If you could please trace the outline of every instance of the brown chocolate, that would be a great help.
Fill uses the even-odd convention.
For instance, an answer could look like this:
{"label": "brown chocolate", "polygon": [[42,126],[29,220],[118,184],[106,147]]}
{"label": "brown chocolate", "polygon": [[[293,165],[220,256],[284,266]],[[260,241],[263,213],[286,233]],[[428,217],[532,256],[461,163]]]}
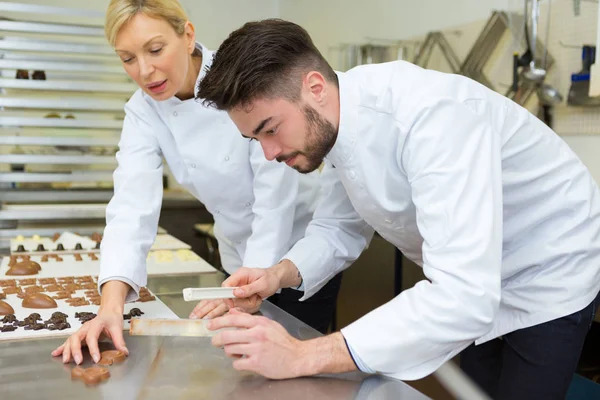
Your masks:
{"label": "brown chocolate", "polygon": [[6,314],[0,322],[2,322],[6,324],[10,323],[14,323],[18,321],[15,315],[13,314]]}
{"label": "brown chocolate", "polygon": [[154,301],[156,300],[155,296],[151,296],[149,297],[140,297],[138,300],[138,301],[143,302],[147,302]]}
{"label": "brown chocolate", "polygon": [[80,254],[74,254],[75,261],[81,261],[83,260]]}
{"label": "brown chocolate", "polygon": [[0,292],[0,300],[6,299],[6,294],[4,292]]}
{"label": "brown chocolate", "polygon": [[28,255],[22,255],[20,256],[22,261],[28,261],[30,260],[30,256]]}
{"label": "brown chocolate", "polygon": [[46,328],[45,324],[37,323],[32,323],[34,324],[27,325],[23,328],[26,330],[40,330]]}
{"label": "brown chocolate", "polygon": [[94,261],[98,260],[98,257],[93,253],[89,253],[89,258]]}
{"label": "brown chocolate", "polygon": [[74,281],[78,283],[83,283],[94,282],[94,280],[92,276],[80,276],[74,278]]}
{"label": "brown chocolate", "polygon": [[24,288],[24,292],[27,294],[41,293],[44,292],[44,288],[40,286],[30,286]]}
{"label": "brown chocolate", "polygon": [[108,379],[110,377],[110,373],[107,368],[99,367],[92,367],[86,369],[83,374],[81,378],[86,385],[96,385],[103,381]]}
{"label": "brown chocolate", "polygon": [[43,255],[41,258],[41,262],[48,262],[49,258],[48,255]]}
{"label": "brown chocolate", "polygon": [[79,319],[79,320],[82,324],[96,317],[96,314],[89,312],[76,312],[75,314],[75,318]]}
{"label": "brown chocolate", "polygon": [[67,283],[63,285],[65,290],[68,291],[75,291],[80,290],[82,289],[81,285],[74,283]]}
{"label": "brown chocolate", "polygon": [[67,291],[58,291],[53,298],[59,300],[70,299],[73,292]]}
{"label": "brown chocolate", "polygon": [[59,277],[58,279],[57,277],[57,282],[61,284],[70,283],[74,283],[74,277]]}
{"label": "brown chocolate", "polygon": [[62,262],[63,260],[64,259],[60,257],[56,257],[56,262]]}
{"label": "brown chocolate", "polygon": [[55,240],[59,240],[57,239],[61,236],[60,233],[56,232],[52,237],[52,241],[55,242],[57,241]]}
{"label": "brown chocolate", "polygon": [[0,287],[16,287],[16,280],[14,279],[10,279],[6,280],[0,280]]}
{"label": "brown chocolate", "polygon": [[33,275],[38,274],[41,269],[40,265],[36,262],[28,260],[30,261],[24,261],[17,263],[10,268],[6,273],[6,275],[14,276],[17,275],[21,276],[22,275]]}
{"label": "brown chocolate", "polygon": [[29,295],[24,298],[22,303],[22,307],[27,308],[39,309],[43,309],[56,308],[57,304],[55,300],[47,295],[43,293],[37,293],[35,294]]}
{"label": "brown chocolate", "polygon": [[91,237],[92,240],[98,242],[102,241],[102,235],[100,233],[96,232],[92,234]]}
{"label": "brown chocolate", "polygon": [[36,285],[37,280],[34,278],[31,278],[27,279],[20,279],[18,282],[20,286],[27,286]]}
{"label": "brown chocolate", "polygon": [[90,290],[97,289],[97,284],[93,282],[89,282],[81,285],[81,289],[85,289]]}
{"label": "brown chocolate", "polygon": [[0,332],[9,332],[14,331],[19,328],[18,327],[13,325],[5,325],[0,328]]}
{"label": "brown chocolate", "polygon": [[53,285],[44,286],[44,291],[52,293],[53,292],[65,291],[64,290],[66,289],[61,285],[55,284],[51,284]]}
{"label": "brown chocolate", "polygon": [[42,285],[46,285],[57,284],[57,282],[55,278],[38,278],[38,282]]}
{"label": "brown chocolate", "polygon": [[116,350],[109,350],[101,352],[101,358],[97,364],[102,365],[108,366],[114,363],[120,363],[126,360],[126,353]]}
{"label": "brown chocolate", "polygon": [[19,287],[5,287],[4,286],[3,291],[6,295],[13,294],[18,294],[22,293],[22,289]]}
{"label": "brown chocolate", "polygon": [[0,300],[0,315],[5,315],[14,314],[15,311],[14,310],[12,306],[6,302],[2,300]]}
{"label": "brown chocolate", "polygon": [[71,370],[71,378],[74,379],[81,379],[81,378],[85,372],[85,369],[81,367],[77,366]]}

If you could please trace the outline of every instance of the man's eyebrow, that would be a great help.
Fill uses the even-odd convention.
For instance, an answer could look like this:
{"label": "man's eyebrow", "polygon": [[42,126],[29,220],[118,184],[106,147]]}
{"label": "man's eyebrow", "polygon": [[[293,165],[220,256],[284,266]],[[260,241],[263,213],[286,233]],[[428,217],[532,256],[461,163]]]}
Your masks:
{"label": "man's eyebrow", "polygon": [[261,121],[258,125],[253,131],[252,133],[255,135],[259,135],[257,134],[263,129],[266,124],[270,122],[273,119],[272,116]]}

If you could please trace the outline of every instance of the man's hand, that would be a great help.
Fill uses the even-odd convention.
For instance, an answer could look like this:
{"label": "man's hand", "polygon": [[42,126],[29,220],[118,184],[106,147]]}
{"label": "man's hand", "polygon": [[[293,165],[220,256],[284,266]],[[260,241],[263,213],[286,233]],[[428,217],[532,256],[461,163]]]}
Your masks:
{"label": "man's hand", "polygon": [[101,310],[95,318],[83,324],[79,330],[73,334],[59,347],[52,352],[52,356],[62,356],[63,363],[68,363],[73,359],[77,365],[82,363],[83,357],[81,348],[86,345],[93,359],[96,364],[100,359],[100,355],[98,343],[100,336],[104,334],[111,339],[116,349],[128,354],[123,335],[123,317],[122,312],[109,312]]}
{"label": "man's hand", "polygon": [[[198,303],[188,318],[195,319],[212,319],[226,314],[231,309],[226,299],[216,299],[214,300],[203,300]],[[259,310],[263,300],[257,295],[253,295],[249,298],[235,299],[233,300],[234,306],[241,311],[250,314],[256,313]]]}
{"label": "man's hand", "polygon": [[212,344],[216,347],[223,348],[227,355],[236,359],[233,363],[234,369],[251,371],[272,379],[284,379],[326,373],[337,373],[357,370],[348,352],[341,333],[337,333],[308,341],[302,341],[294,338],[278,323],[265,317],[248,315],[233,309],[227,315],[209,321],[208,328],[214,330],[225,328],[238,328],[238,330],[226,330],[213,337]]}
{"label": "man's hand", "polygon": [[[243,267],[238,270],[223,282],[222,286],[227,287],[239,287],[234,291],[234,295],[239,299],[245,299],[257,295],[261,300],[274,294],[281,288],[299,286],[301,282],[301,278],[295,265],[290,261],[286,259],[274,266],[266,269],[260,268],[249,268]],[[237,307],[244,309],[247,307],[242,303],[238,303],[228,298],[227,303],[230,309]]]}

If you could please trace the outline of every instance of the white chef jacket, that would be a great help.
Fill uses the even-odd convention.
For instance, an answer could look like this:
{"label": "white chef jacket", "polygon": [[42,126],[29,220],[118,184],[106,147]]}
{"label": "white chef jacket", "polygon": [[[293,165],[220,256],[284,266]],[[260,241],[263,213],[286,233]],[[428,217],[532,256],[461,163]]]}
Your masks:
{"label": "white chef jacket", "polygon": [[[479,344],[507,333],[568,315],[589,305],[600,289],[600,191],[587,169],[560,137],[521,106],[465,77],[426,70],[403,61],[358,67],[340,75],[340,124],[337,140],[327,158],[341,184],[323,202],[347,208],[350,201],[360,218],[422,268],[427,278],[342,330],[351,351],[368,369],[403,379],[417,379],[429,374],[473,342]],[[305,236],[286,256],[298,266],[304,281],[305,297],[313,294],[344,264],[345,242],[338,240],[336,254],[327,253],[326,225],[318,208]],[[306,251],[312,248],[321,249],[323,253]]]}
{"label": "white chef jacket", "polygon": [[[114,195],[107,207],[107,222],[101,246],[101,267],[98,286],[110,280],[122,280],[135,289],[129,293],[128,300],[136,299],[140,287],[146,285],[147,275],[145,266],[147,254],[155,238],[162,203],[163,187],[162,183],[163,167],[162,156],[166,160],[176,180],[205,205],[215,220],[215,234],[221,250],[223,267],[231,274],[239,267],[268,267],[278,262],[281,258],[304,233],[319,198],[319,172],[302,175],[282,164],[266,160],[258,143],[244,139],[226,113],[204,106],[194,99],[182,101],[175,97],[158,103],[140,89],[132,97],[125,106],[126,115],[117,155],[118,167],[114,173]],[[197,83],[204,77],[206,68],[212,61],[212,52],[198,44],[203,56],[202,66]]]}

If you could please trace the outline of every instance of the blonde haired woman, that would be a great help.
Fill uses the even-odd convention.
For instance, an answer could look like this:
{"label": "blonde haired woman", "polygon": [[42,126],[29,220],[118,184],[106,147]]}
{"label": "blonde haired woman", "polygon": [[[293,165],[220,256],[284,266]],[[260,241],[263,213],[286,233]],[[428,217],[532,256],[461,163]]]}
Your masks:
{"label": "blonde haired woman", "polygon": [[[94,360],[99,360],[98,338],[101,333],[107,334],[118,349],[127,352],[122,331],[124,302],[137,298],[140,287],[146,284],[145,260],[156,234],[162,199],[163,156],[177,181],[204,204],[215,220],[215,231],[224,268],[231,274],[240,267],[271,267],[303,236],[319,194],[318,174],[301,175],[281,163],[266,161],[259,144],[244,139],[225,113],[204,107],[194,99],[195,91],[212,59],[212,52],[195,41],[194,28],[177,0],[112,0],[108,6],[105,29],[107,38],[121,60],[125,71],[140,87],[125,106],[126,115],[117,155],[118,167],[114,174],[114,195],[107,208],[107,222],[102,243],[99,285],[103,298],[97,317],[87,323],[51,354],[69,362],[72,358],[78,365],[82,360],[81,346],[85,341]],[[301,304],[298,300],[302,293],[288,288],[272,298],[272,302],[324,332],[332,318],[341,276],[317,294]],[[223,301],[200,302],[190,317],[213,317],[224,313],[229,309]],[[256,298],[246,306],[247,311],[255,311],[261,300]]]}

